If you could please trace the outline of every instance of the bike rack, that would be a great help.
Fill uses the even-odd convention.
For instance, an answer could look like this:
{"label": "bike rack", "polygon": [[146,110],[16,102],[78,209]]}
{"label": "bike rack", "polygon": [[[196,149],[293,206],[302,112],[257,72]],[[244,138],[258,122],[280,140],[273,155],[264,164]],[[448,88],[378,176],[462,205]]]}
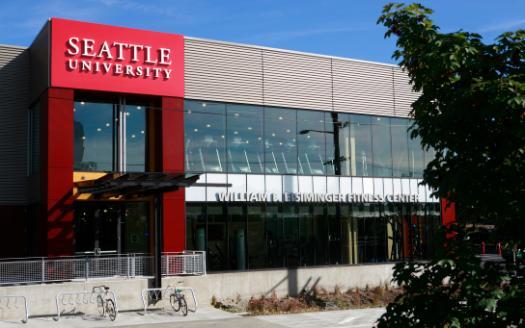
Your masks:
{"label": "bike rack", "polygon": [[[60,319],[61,313],[60,309],[60,305],[69,305],[96,304],[97,300],[97,296],[103,293],[100,291],[78,291],[76,292],[59,292],[56,296],[56,302],[57,316],[53,318],[56,322]],[[118,315],[118,311],[117,298],[113,291],[107,291],[108,294],[114,302],[115,306],[115,310]]]}
{"label": "bike rack", "polygon": [[5,299],[6,306],[5,306],[8,310],[11,306],[11,304],[14,308],[18,308],[18,304],[19,304],[18,300],[23,300],[24,310],[24,317],[21,321],[24,323],[28,323],[29,314],[26,297],[21,295],[3,295],[1,296],[0,297],[0,305],[3,299],[4,301]]}
{"label": "bike rack", "polygon": [[166,295],[171,290],[174,294],[176,289],[181,290],[190,290],[195,305],[195,309],[190,309],[188,306],[188,311],[192,312],[196,312],[198,308],[198,303],[193,288],[189,287],[177,287],[169,286],[165,288],[147,288],[142,290],[141,295],[142,300],[144,308],[144,315],[147,315],[147,310],[148,304],[147,300],[152,293],[156,298],[162,299],[162,295]]}

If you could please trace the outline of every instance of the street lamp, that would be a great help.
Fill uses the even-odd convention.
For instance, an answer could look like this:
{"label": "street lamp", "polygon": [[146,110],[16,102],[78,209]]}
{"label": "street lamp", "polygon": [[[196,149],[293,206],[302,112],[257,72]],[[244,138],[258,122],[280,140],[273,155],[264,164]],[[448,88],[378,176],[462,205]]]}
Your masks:
{"label": "street lamp", "polygon": [[333,131],[318,130],[314,129],[309,129],[301,130],[298,134],[304,135],[313,132],[328,134],[333,134],[334,150],[334,159],[323,163],[323,165],[333,164],[334,170],[335,175],[341,175],[341,162],[347,160],[343,155],[342,157],[340,153],[339,134],[339,129],[343,127],[349,123],[347,122],[342,122],[338,121],[338,113],[333,112],[335,113],[331,113],[333,125],[334,127]]}

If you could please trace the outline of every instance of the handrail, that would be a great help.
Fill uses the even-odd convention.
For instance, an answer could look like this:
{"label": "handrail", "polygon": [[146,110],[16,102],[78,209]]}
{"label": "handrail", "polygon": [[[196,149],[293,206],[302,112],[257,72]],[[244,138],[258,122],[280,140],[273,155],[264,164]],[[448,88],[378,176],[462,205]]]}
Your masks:
{"label": "handrail", "polygon": [[[23,258],[4,260],[0,260],[0,285],[27,283],[40,283],[89,279],[109,277],[134,278],[138,276],[148,277],[153,275],[151,263],[154,255],[146,254],[131,254],[117,254],[93,256],[77,256],[42,258]],[[162,276],[190,275],[206,275],[206,255],[204,251],[184,251],[180,252],[164,253],[162,257]]]}

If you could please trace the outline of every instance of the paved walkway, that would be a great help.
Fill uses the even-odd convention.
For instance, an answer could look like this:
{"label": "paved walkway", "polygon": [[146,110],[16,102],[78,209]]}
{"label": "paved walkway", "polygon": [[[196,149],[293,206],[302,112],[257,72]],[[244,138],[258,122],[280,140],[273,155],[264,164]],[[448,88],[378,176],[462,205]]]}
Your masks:
{"label": "paved walkway", "polygon": [[188,316],[184,317],[179,313],[159,311],[151,312],[144,316],[142,312],[120,312],[116,320],[112,323],[107,317],[103,318],[93,315],[87,315],[65,316],[61,317],[59,321],[54,321],[52,317],[34,318],[30,318],[27,324],[24,324],[20,321],[0,321],[0,327],[41,328],[63,328],[67,327],[82,328],[111,327],[124,327],[140,325],[149,326],[153,324],[170,323],[184,323],[184,327],[187,322],[202,321],[218,321],[240,317],[236,315],[210,307],[200,307],[196,313],[189,312]]}
{"label": "paved walkway", "polygon": [[50,318],[31,318],[26,325],[18,321],[0,322],[0,327],[57,328],[71,327],[76,328],[114,327],[155,328],[218,328],[240,327],[261,328],[310,328],[347,327],[364,328],[373,327],[377,319],[385,310],[381,308],[335,311],[303,313],[298,314],[246,317],[229,313],[209,307],[202,307],[195,313],[189,313],[186,318],[177,313],[159,312],[150,313],[145,316],[140,313],[135,312],[119,313],[116,322],[111,322],[108,318],[103,319],[93,316],[65,316],[57,322]]}
{"label": "paved walkway", "polygon": [[280,326],[289,328],[330,327],[374,327],[376,320],[386,311],[382,308],[371,308],[367,309],[345,310],[338,311],[316,312],[304,313],[300,314],[282,315],[263,316],[257,317],[257,319],[276,324]]}

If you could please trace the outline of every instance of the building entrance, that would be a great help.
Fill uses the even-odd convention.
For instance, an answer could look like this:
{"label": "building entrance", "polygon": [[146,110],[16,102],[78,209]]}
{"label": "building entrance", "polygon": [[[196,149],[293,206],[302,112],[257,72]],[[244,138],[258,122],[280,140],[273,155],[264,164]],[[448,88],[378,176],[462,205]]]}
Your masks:
{"label": "building entrance", "polygon": [[145,202],[89,202],[75,202],[75,209],[74,230],[75,234],[75,253],[80,254],[100,253],[105,254],[138,253],[149,253],[151,248],[150,243],[151,227],[149,211],[149,203]]}

